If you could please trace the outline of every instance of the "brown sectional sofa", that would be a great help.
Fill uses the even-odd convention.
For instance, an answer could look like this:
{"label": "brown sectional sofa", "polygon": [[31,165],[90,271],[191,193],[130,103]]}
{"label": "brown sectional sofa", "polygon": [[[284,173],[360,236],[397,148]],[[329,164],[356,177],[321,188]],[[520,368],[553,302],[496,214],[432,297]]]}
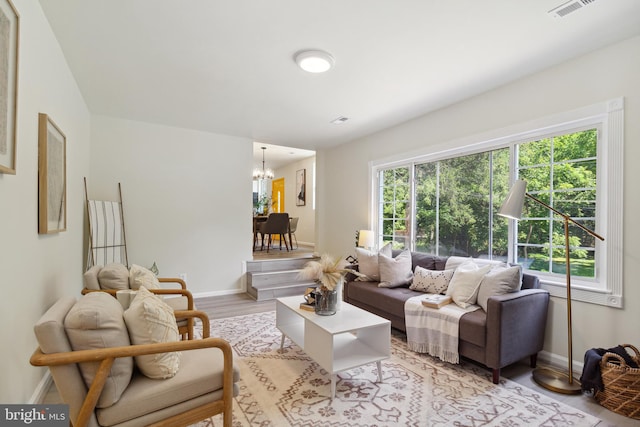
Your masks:
{"label": "brown sectional sofa", "polygon": [[[535,367],[538,353],[543,347],[549,300],[549,292],[540,288],[539,277],[523,273],[522,289],[516,292],[490,297],[487,306],[487,312],[481,309],[462,315],[459,326],[459,355],[485,365],[493,371],[493,383],[498,384],[500,375],[500,369],[526,357],[530,358],[531,367]],[[343,288],[343,300],[351,304],[390,320],[393,327],[405,332],[404,304],[407,299],[423,293],[409,289],[409,285],[393,288],[378,287],[376,282],[355,281],[355,275],[349,274],[346,278]],[[447,258],[412,251],[412,270],[419,266],[431,270],[444,270]],[[394,258],[400,251],[393,251]]]}

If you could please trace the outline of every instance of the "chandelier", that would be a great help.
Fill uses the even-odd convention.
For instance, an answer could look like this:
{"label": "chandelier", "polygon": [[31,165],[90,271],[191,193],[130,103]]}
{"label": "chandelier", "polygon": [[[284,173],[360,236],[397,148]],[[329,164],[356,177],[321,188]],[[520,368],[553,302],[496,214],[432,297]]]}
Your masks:
{"label": "chandelier", "polygon": [[266,148],[267,147],[261,147],[262,151],[262,170],[258,169],[259,168],[254,169],[253,174],[253,179],[256,180],[269,179],[273,179],[274,177],[274,172],[269,169],[265,169],[265,164],[264,155]]}

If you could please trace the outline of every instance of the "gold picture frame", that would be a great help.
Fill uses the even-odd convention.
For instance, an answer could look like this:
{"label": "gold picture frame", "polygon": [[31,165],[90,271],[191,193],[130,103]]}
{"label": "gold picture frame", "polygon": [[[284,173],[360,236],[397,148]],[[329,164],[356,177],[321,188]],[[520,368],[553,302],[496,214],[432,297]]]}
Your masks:
{"label": "gold picture frame", "polygon": [[66,137],[47,114],[39,113],[38,120],[38,138],[39,154],[38,167],[39,211],[38,234],[50,234],[65,231],[67,227],[66,188]]}
{"label": "gold picture frame", "polygon": [[0,0],[0,173],[11,174],[16,174],[16,137],[17,123],[18,57],[19,35],[19,14],[10,0]]}

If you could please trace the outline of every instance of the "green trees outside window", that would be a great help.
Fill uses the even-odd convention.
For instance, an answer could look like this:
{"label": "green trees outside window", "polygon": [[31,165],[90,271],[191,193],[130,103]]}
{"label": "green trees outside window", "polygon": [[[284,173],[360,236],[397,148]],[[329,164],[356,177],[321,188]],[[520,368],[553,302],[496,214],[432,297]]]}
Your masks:
{"label": "green trees outside window", "polygon": [[[597,145],[598,133],[596,128],[583,131],[556,136],[518,145],[518,176],[528,182],[528,192],[561,212],[566,213],[589,229],[596,230],[596,183]],[[565,255],[564,234],[562,221],[552,215],[549,210],[535,203],[529,202],[524,207],[523,220],[518,223],[517,251],[518,261],[524,263],[529,269],[560,274],[565,274]],[[591,278],[595,276],[595,238],[573,226],[570,236],[571,275]]]}
{"label": "green trees outside window", "polygon": [[[379,203],[378,220],[381,242],[392,242],[395,249],[407,248],[443,256],[457,255],[507,260],[510,249],[517,251],[514,257],[528,269],[564,274],[564,244],[562,222],[549,211],[534,203],[526,202],[522,221],[517,223],[515,248],[508,248],[508,221],[496,215],[510,188],[509,176],[510,168],[514,166],[517,177],[528,181],[528,191],[560,211],[567,213],[590,229],[595,229],[596,203],[597,129],[589,129],[516,144],[508,147],[446,159],[381,170],[379,174]],[[572,230],[571,242],[572,274],[584,277],[595,277],[595,240],[578,230]],[[509,157],[513,151],[515,158]]]}

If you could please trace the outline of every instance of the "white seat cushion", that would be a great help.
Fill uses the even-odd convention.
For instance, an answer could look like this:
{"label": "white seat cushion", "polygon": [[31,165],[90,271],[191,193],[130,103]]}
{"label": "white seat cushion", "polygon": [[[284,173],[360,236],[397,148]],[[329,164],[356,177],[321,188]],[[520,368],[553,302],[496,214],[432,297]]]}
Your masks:
{"label": "white seat cushion", "polygon": [[[172,408],[172,406],[218,390],[222,391],[223,355],[217,347],[183,352],[181,368],[173,378],[162,380],[154,380],[136,373],[129,386],[118,403],[109,408],[98,410],[97,415],[100,424],[105,426],[118,424],[133,418],[137,418],[146,414],[153,414],[158,411],[164,411],[164,417],[169,413],[178,413],[185,408]],[[234,383],[239,380],[238,370],[234,363]],[[145,423],[149,423],[151,419],[144,419]],[[137,420],[139,426],[142,422]]]}

